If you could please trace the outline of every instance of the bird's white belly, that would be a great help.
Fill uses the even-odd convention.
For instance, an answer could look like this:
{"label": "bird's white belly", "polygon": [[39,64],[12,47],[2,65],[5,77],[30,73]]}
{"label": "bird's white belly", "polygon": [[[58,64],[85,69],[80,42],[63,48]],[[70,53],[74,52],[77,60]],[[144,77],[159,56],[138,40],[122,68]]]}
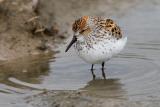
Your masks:
{"label": "bird's white belly", "polygon": [[[85,45],[77,44],[75,44],[80,46],[75,46],[75,48],[79,56],[85,61],[92,64],[96,64],[104,62],[108,60],[114,55],[119,53],[124,47],[126,43],[127,39],[127,37],[117,40],[113,39],[114,40],[108,40],[101,42],[97,44],[94,44],[93,47],[89,48],[88,49]],[[79,49],[76,48],[79,47]]]}

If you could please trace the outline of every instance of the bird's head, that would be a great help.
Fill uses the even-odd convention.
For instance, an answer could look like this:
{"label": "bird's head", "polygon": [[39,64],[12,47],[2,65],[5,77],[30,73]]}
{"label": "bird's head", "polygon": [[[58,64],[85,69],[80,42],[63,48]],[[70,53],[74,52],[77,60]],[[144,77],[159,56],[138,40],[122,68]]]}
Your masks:
{"label": "bird's head", "polygon": [[72,26],[72,29],[74,34],[72,40],[66,49],[65,52],[67,52],[72,45],[77,41],[83,42],[84,40],[85,42],[85,36],[88,36],[91,32],[92,30],[90,24],[88,23],[89,21],[89,16],[84,16],[82,17],[77,20],[76,19]]}

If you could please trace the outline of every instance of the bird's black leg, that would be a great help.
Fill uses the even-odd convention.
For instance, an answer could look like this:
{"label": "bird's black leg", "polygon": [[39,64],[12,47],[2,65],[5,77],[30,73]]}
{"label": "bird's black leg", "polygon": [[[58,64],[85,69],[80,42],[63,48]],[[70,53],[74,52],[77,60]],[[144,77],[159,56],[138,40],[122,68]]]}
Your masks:
{"label": "bird's black leg", "polygon": [[94,80],[95,78],[94,69],[93,68],[94,64],[92,64],[91,68],[91,72],[92,74]]}
{"label": "bird's black leg", "polygon": [[104,73],[104,68],[105,62],[102,62],[102,75],[104,79],[106,79],[105,72]]}

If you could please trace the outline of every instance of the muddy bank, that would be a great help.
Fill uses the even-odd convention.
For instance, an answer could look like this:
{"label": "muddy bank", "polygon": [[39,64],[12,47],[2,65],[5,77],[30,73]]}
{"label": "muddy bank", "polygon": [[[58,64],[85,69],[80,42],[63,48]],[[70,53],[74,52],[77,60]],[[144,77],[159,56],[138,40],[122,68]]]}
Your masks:
{"label": "muddy bank", "polygon": [[53,45],[55,38],[59,36],[58,33],[59,32],[57,27],[55,23],[51,23],[52,26],[48,26],[43,24],[39,15],[36,11],[37,11],[36,6],[40,5],[39,4],[35,2],[39,0],[24,0],[26,1],[20,0],[16,0],[12,1],[8,0],[5,0],[0,2],[0,60],[9,60],[14,59],[20,57],[26,56],[39,54],[51,52],[50,48],[48,44]]}
{"label": "muddy bank", "polygon": [[41,94],[26,98],[27,102],[28,105],[32,107],[159,107],[160,105],[160,103],[157,101],[130,101],[126,99],[117,98],[107,98],[99,96],[97,96],[94,94],[90,94],[89,92],[85,91],[49,91],[47,92],[41,93]]}

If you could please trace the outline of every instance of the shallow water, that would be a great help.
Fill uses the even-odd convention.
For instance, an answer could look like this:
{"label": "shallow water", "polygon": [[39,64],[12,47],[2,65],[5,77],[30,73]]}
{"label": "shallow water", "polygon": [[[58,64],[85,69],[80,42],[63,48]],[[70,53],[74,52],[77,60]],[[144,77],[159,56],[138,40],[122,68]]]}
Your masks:
{"label": "shallow water", "polygon": [[95,65],[95,73],[97,77],[97,80],[92,80],[92,76],[89,69],[91,65],[87,64],[77,57],[72,48],[68,53],[64,53],[65,48],[67,44],[61,44],[57,50],[61,53],[56,53],[51,56],[46,56],[48,57],[41,56],[30,58],[25,58],[21,59],[8,63],[2,63],[0,66],[0,105],[7,107],[27,106],[23,102],[19,103],[24,97],[38,93],[45,89],[50,90],[75,90],[79,89],[84,90],[89,90],[90,93],[99,96],[109,98],[115,98],[137,100],[159,100],[160,98],[160,54],[160,32],[159,28],[160,22],[160,5],[146,4],[137,7],[128,11],[124,15],[116,16],[114,18],[122,28],[125,36],[128,36],[128,42],[124,50],[117,56],[108,62],[106,63],[105,70],[107,76],[107,80],[102,80],[100,65]]}

